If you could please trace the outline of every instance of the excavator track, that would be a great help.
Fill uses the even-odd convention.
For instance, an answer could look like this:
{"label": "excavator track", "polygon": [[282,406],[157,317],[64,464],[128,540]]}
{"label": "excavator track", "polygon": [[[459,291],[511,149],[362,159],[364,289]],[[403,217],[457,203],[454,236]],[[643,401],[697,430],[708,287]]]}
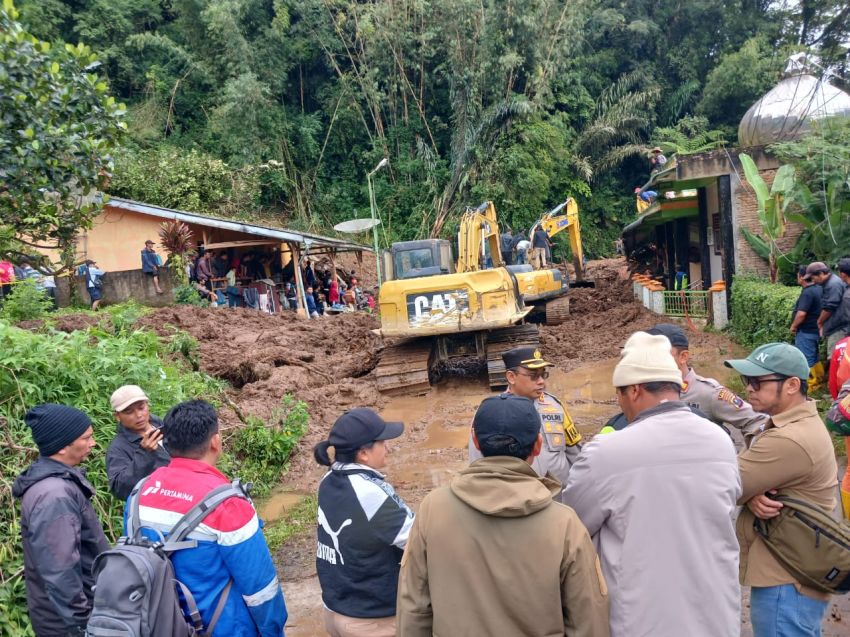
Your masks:
{"label": "excavator track", "polygon": [[545,325],[558,325],[566,321],[569,316],[569,297],[563,296],[546,302],[544,309],[545,313]]}
{"label": "excavator track", "polygon": [[539,347],[539,330],[536,324],[520,324],[512,327],[490,331],[487,337],[486,349],[489,384],[492,389],[500,389],[506,387],[505,368],[501,353],[516,347]]}
{"label": "excavator track", "polygon": [[430,389],[429,372],[433,339],[429,338],[415,338],[402,340],[385,347],[382,353],[380,362],[375,370],[378,390],[383,393],[390,394],[403,393],[407,395],[420,395],[426,393]]}

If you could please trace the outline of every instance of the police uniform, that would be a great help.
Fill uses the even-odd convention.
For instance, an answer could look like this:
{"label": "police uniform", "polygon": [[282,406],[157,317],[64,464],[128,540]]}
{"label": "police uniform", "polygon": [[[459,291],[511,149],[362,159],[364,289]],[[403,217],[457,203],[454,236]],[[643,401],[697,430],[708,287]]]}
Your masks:
{"label": "police uniform", "polygon": [[[532,467],[538,475],[543,476],[549,474],[565,486],[570,467],[576,460],[581,450],[581,438],[565,406],[552,394],[545,392],[533,402],[541,419],[541,433],[544,438],[540,454],[533,459]],[[543,360],[539,351],[534,348],[515,348],[503,354],[506,369],[514,369],[520,366],[533,370],[539,369],[552,365]],[[481,458],[482,454],[475,446],[470,436],[468,447],[470,463]],[[560,496],[555,499],[560,501]]]}
{"label": "police uniform", "polygon": [[[725,428],[727,423],[739,431],[730,433],[738,452],[749,446],[751,439],[763,430],[770,416],[755,411],[747,402],[715,380],[697,375],[690,367],[684,378],[680,398],[693,409],[698,409],[705,418]],[[681,350],[689,350],[689,341],[685,332],[680,326],[669,323],[661,323],[645,331],[650,334],[662,335],[668,338],[672,347]]]}
{"label": "police uniform", "polygon": [[681,396],[681,400],[703,412],[708,419],[718,424],[728,424],[739,430],[748,446],[751,438],[763,430],[770,416],[755,411],[750,405],[736,394],[713,379],[699,376],[692,368],[684,378]]}

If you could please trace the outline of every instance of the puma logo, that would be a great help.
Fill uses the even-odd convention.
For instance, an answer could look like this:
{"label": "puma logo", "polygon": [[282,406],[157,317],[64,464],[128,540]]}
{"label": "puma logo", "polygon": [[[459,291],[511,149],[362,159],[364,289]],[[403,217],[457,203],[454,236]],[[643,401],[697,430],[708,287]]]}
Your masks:
{"label": "puma logo", "polygon": [[333,543],[335,552],[339,555],[340,561],[344,566],[344,560],[340,550],[338,537],[342,530],[352,523],[352,519],[346,519],[335,532],[333,531],[321,507],[318,508],[318,521],[323,530],[330,536]]}

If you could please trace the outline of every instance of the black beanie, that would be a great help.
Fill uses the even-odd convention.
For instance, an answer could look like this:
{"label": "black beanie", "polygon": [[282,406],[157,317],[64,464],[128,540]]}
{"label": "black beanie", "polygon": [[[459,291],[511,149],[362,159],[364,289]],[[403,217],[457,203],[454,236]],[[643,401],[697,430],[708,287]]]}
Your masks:
{"label": "black beanie", "polygon": [[58,404],[46,403],[34,407],[27,412],[24,419],[26,423],[32,430],[32,436],[42,456],[49,456],[53,455],[79,438],[91,425],[90,419],[84,412],[72,407]]}

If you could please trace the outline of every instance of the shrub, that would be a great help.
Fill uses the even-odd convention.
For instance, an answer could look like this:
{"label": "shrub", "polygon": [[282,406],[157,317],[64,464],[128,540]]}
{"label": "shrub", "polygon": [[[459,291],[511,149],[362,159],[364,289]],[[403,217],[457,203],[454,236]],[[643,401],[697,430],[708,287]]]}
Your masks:
{"label": "shrub", "polygon": [[13,322],[39,319],[44,318],[53,307],[52,303],[43,290],[38,288],[34,280],[30,279],[25,279],[13,285],[13,293],[6,297],[0,310],[0,318]]}
{"label": "shrub", "polygon": [[[15,478],[37,455],[30,433],[23,420],[26,410],[39,403],[53,402],[75,406],[89,415],[92,420],[97,444],[85,466],[97,493],[92,502],[109,537],[113,539],[120,535],[122,502],[110,496],[105,469],[105,452],[116,431],[116,425],[109,403],[109,394],[123,384],[140,384],[150,396],[152,412],[162,415],[175,403],[195,397],[216,398],[224,387],[219,381],[168,362],[163,358],[164,347],[153,332],[124,329],[113,334],[98,326],[84,331],[35,333],[17,328],[0,319],[0,609],[0,637],[32,635],[26,613],[18,514],[19,504],[11,497],[11,485]],[[131,310],[112,315],[113,321],[124,327]]]}
{"label": "shrub", "polygon": [[793,338],[789,331],[793,310],[801,288],[768,283],[765,279],[748,276],[736,276],[733,283],[731,298],[731,328],[736,338],[741,344],[751,348],[770,342],[792,342]]}
{"label": "shrub", "polygon": [[207,300],[203,299],[197,291],[190,285],[186,284],[175,287],[173,290],[174,299],[177,304],[197,306],[200,307],[207,307],[209,304]]}
{"label": "shrub", "polygon": [[262,496],[277,484],[295,446],[307,430],[309,418],[306,404],[288,394],[282,398],[280,405],[273,410],[272,417],[268,423],[254,416],[247,417],[248,425],[237,430],[228,441],[232,456],[232,462],[240,475],[253,481],[255,495]]}

